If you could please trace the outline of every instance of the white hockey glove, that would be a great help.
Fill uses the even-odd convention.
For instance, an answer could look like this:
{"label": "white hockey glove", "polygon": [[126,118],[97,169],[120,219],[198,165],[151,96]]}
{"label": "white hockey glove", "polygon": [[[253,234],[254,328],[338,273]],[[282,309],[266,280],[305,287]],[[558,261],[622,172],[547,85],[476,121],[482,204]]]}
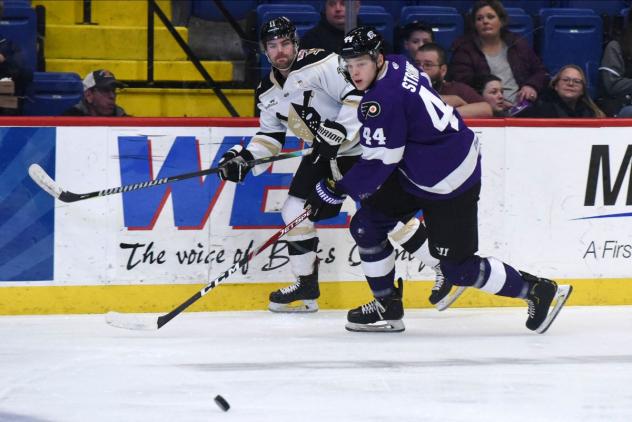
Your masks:
{"label": "white hockey glove", "polygon": [[312,161],[315,165],[321,158],[325,160],[334,160],[337,156],[338,150],[341,144],[346,138],[347,135],[346,130],[342,125],[334,121],[326,120],[318,126],[318,128],[314,140],[312,156]]}
{"label": "white hockey glove", "polygon": [[254,159],[252,153],[239,144],[233,147],[223,155],[219,162],[221,169],[218,175],[221,180],[226,180],[237,183],[242,182],[252,167],[248,162]]}

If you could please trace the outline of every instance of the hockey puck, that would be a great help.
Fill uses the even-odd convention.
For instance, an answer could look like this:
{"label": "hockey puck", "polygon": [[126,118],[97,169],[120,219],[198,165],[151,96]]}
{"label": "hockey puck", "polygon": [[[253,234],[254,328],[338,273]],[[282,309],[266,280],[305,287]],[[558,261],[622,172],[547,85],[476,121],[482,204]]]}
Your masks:
{"label": "hockey puck", "polygon": [[214,399],[214,400],[218,407],[219,407],[225,412],[229,410],[230,406],[229,404],[221,395],[217,395]]}

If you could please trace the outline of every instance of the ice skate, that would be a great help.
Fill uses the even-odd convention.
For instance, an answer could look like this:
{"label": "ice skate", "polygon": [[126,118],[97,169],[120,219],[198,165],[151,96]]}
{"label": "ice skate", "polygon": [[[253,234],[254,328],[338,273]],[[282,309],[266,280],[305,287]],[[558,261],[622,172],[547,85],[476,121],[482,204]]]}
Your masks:
{"label": "ice skate", "polygon": [[404,313],[402,300],[403,284],[403,280],[399,277],[397,286],[392,293],[385,297],[381,298],[376,298],[367,304],[363,305],[348,312],[348,322],[345,327],[347,330],[357,332],[400,332],[406,330],[402,320]]}
{"label": "ice skate", "polygon": [[318,280],[318,265],[316,263],[314,273],[307,275],[298,277],[296,282],[286,287],[280,289],[271,293],[269,298],[270,302],[268,308],[270,311],[280,313],[309,313],[318,311],[318,305],[316,300],[320,295]]}
{"label": "ice skate", "polygon": [[572,286],[568,285],[559,285],[554,281],[547,279],[539,278],[524,272],[520,272],[522,276],[529,284],[529,290],[525,299],[528,305],[528,318],[525,324],[527,328],[540,334],[544,333],[548,329],[555,319],[566,302],[572,291]]}
{"label": "ice skate", "polygon": [[430,303],[435,306],[438,311],[442,311],[450,307],[462,294],[466,288],[465,286],[458,286],[454,293],[450,294],[453,285],[446,280],[442,272],[439,264],[432,268],[436,272],[435,281],[429,299]]}

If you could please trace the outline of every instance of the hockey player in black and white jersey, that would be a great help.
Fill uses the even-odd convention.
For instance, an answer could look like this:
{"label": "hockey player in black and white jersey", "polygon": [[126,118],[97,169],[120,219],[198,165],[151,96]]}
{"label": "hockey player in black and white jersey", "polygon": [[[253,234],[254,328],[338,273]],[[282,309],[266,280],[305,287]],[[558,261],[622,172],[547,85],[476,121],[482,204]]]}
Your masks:
{"label": "hockey player in black and white jersey", "polygon": [[[256,91],[256,100],[260,113],[260,128],[246,148],[235,146],[222,157],[220,179],[241,183],[251,169],[255,176],[265,171],[268,165],[248,166],[247,161],[279,154],[284,144],[287,129],[313,146],[315,152],[303,158],[289,188],[289,194],[282,208],[282,218],[287,224],[303,212],[305,200],[318,181],[327,177],[339,178],[357,161],[362,152],[358,136],[360,125],[357,116],[357,107],[362,94],[338,72],[338,55],[319,49],[299,50],[295,25],[284,16],[265,22],[260,29],[261,48],[272,65],[271,72],[263,79]],[[317,247],[318,239],[313,222],[306,220],[287,234],[291,269],[296,277],[295,283],[271,293],[269,309],[274,312],[315,312],[318,308],[316,300],[319,296]],[[399,223],[389,234],[390,238],[437,273],[431,299],[433,305],[448,295],[451,285],[445,282],[439,270],[438,260],[430,255],[427,245],[425,231],[416,217]]]}

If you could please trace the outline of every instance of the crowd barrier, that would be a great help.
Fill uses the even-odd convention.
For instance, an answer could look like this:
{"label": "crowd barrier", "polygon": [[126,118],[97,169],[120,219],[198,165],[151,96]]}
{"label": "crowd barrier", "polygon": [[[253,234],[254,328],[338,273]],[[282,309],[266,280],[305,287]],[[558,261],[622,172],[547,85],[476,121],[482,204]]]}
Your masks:
{"label": "crowd barrier", "polygon": [[[273,163],[269,171],[242,184],[223,183],[214,175],[73,203],[58,202],[35,185],[26,173],[30,164],[39,163],[64,189],[82,193],[204,169],[218,164],[220,156],[234,144],[246,144],[257,129],[257,119],[49,118],[14,118],[3,120],[0,134],[0,314],[97,313],[113,310],[125,312],[164,312],[176,306],[283,226],[280,210],[299,157]],[[484,119],[468,121],[481,140],[483,161],[483,184],[479,208],[479,254],[505,260],[518,268],[576,286],[570,305],[632,304],[632,120],[558,120]],[[322,291],[321,308],[342,310],[362,303],[371,297],[360,267],[358,253],[346,226],[357,205],[348,199],[340,216],[319,225]],[[191,310],[250,310],[266,308],[268,292],[291,281],[287,245],[282,239],[194,306]],[[426,307],[433,273],[398,249],[397,274],[407,280],[404,296],[406,307]],[[523,302],[468,291],[455,306],[523,306]],[[288,152],[304,147],[301,140],[289,136],[284,151]]]}

